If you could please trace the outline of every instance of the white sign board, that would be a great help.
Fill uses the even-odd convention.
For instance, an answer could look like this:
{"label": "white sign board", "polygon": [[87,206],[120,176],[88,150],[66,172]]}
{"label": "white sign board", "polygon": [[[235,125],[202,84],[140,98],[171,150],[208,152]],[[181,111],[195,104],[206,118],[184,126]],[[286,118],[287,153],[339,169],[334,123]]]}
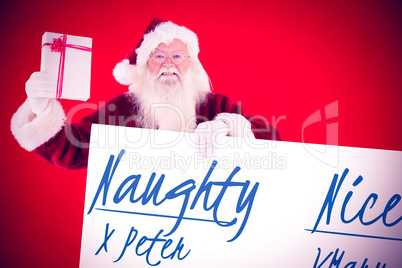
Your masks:
{"label": "white sign board", "polygon": [[[104,267],[307,267],[402,267],[402,207],[401,196],[402,152],[367,149],[257,140],[251,141],[238,138],[227,138],[215,157],[207,159],[196,153],[193,134],[99,125],[92,125],[80,264],[81,268]],[[326,163],[326,152],[338,160],[336,165]],[[315,151],[324,152],[322,158],[310,152],[313,147]]]}

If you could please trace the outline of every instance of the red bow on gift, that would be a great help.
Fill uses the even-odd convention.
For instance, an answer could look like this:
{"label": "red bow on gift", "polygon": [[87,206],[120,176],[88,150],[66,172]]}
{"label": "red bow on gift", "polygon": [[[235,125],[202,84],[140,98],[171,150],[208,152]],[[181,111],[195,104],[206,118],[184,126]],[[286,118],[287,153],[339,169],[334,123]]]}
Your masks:
{"label": "red bow on gift", "polygon": [[53,43],[50,44],[50,48],[52,52],[61,52],[63,49],[63,38],[61,37],[57,38],[53,38]]}

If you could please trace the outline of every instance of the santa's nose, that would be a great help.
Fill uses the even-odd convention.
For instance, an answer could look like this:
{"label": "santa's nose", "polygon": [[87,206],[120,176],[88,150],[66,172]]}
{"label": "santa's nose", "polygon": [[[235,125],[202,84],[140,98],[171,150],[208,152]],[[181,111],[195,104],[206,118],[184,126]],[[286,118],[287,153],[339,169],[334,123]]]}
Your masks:
{"label": "santa's nose", "polygon": [[172,61],[171,57],[166,57],[164,63],[165,66],[172,66],[173,65],[173,61]]}

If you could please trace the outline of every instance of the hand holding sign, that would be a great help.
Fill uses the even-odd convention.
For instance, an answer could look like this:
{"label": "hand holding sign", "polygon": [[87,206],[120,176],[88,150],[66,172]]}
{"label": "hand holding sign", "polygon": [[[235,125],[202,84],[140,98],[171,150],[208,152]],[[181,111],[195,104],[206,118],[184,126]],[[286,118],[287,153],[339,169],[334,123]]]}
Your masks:
{"label": "hand holding sign", "polygon": [[251,123],[243,116],[239,114],[229,113],[220,113],[214,120],[201,123],[198,125],[194,132],[195,134],[195,141],[197,152],[206,157],[212,157],[217,155],[218,149],[227,146],[227,144],[223,142],[222,138],[226,136],[247,138],[248,139],[254,139],[254,135],[251,129]]}
{"label": "hand holding sign", "polygon": [[209,121],[199,124],[195,130],[195,141],[197,145],[197,152],[206,157],[211,157],[215,155],[219,146],[222,137],[227,136],[229,132],[229,128],[227,124],[220,120],[212,120],[214,121]]}

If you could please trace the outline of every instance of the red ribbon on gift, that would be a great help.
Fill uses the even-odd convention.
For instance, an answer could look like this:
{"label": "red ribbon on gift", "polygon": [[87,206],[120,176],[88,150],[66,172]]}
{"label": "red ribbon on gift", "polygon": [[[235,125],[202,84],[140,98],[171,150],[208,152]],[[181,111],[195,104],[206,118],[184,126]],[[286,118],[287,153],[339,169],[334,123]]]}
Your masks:
{"label": "red ribbon on gift", "polygon": [[60,98],[62,94],[62,90],[64,73],[65,53],[67,47],[70,48],[81,50],[85,51],[92,52],[92,48],[87,47],[79,45],[67,44],[67,34],[62,34],[64,35],[58,38],[53,38],[53,43],[44,43],[42,47],[49,46],[51,50],[51,52],[61,52],[60,59],[58,77],[57,85],[56,98]]}

